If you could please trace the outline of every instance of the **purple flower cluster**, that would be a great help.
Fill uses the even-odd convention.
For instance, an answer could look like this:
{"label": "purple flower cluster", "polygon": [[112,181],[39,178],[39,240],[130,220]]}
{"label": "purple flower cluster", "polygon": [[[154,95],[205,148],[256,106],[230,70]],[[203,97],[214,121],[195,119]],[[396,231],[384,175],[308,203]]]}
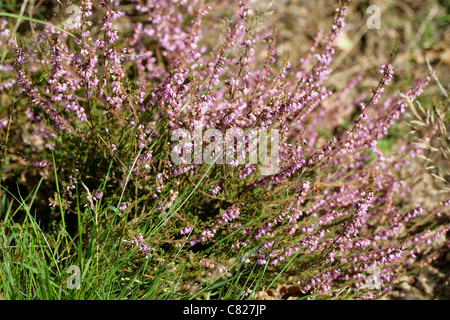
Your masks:
{"label": "purple flower cluster", "polygon": [[135,247],[139,248],[139,251],[147,258],[152,255],[150,253],[151,249],[151,246],[143,243],[144,241],[142,234],[139,233],[134,239],[133,242]]}

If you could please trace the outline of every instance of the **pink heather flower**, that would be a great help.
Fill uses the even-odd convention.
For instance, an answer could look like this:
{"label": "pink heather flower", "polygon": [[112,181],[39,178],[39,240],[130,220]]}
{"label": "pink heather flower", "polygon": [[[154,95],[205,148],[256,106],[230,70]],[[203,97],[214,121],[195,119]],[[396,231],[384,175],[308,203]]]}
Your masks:
{"label": "pink heather flower", "polygon": [[206,242],[207,240],[212,238],[214,237],[214,233],[210,230],[206,230],[202,232],[201,235],[200,241],[202,242]]}
{"label": "pink heather flower", "polygon": [[410,90],[406,93],[409,98],[413,101],[423,92],[423,88],[428,85],[430,81],[430,77],[428,75],[427,77],[418,83],[414,88]]}
{"label": "pink heather flower", "polygon": [[386,74],[385,75],[384,81],[386,85],[390,84],[391,81],[394,74],[394,72],[393,68],[391,64],[388,64],[387,66],[383,64],[383,65],[380,66],[380,70],[378,71],[382,74]]}
{"label": "pink heather flower", "polygon": [[221,188],[218,184],[217,186],[216,186],[212,189],[211,190],[212,193],[216,195],[220,192]]}
{"label": "pink heather flower", "polygon": [[[18,129],[14,119],[11,133],[33,153],[23,158],[24,162],[40,168],[49,168],[52,162],[42,160],[50,149],[60,151],[59,145],[50,141],[77,141],[81,144],[97,142],[112,153],[119,149],[115,144],[124,132],[120,159],[127,167],[136,149],[142,149],[132,173],[138,190],[127,190],[126,200],[132,194],[149,195],[142,204],[157,208],[162,217],[167,219],[169,209],[178,197],[178,190],[195,181],[204,168],[200,163],[173,165],[164,155],[173,144],[165,139],[172,129],[191,129],[198,123],[205,129],[216,128],[223,132],[230,128],[266,130],[274,126],[280,133],[280,171],[270,176],[258,176],[260,164],[240,164],[235,159],[232,170],[223,175],[222,166],[213,167],[202,178],[203,187],[192,193],[172,222],[181,227],[164,230],[168,237],[184,237],[176,246],[220,240],[213,237],[232,234],[225,243],[237,254],[250,253],[239,257],[242,263],[278,266],[298,252],[315,260],[305,271],[301,286],[319,293],[341,286],[365,286],[368,267],[384,264],[382,292],[397,281],[402,265],[414,267],[418,257],[449,230],[443,206],[450,206],[450,199],[429,211],[419,206],[405,212],[402,201],[411,197],[412,187],[396,181],[397,173],[407,174],[411,171],[410,158],[420,154],[418,149],[408,144],[387,153],[378,150],[378,142],[407,109],[407,103],[397,96],[384,98],[386,86],[392,82],[394,71],[391,64],[381,65],[379,71],[382,76],[377,89],[354,95],[352,91],[362,78],[354,76],[341,92],[334,92],[326,87],[335,53],[335,44],[344,27],[348,1],[342,0],[328,34],[319,31],[306,55],[296,64],[278,62],[276,31],[250,31],[252,11],[241,1],[229,28],[224,29],[224,40],[214,48],[200,46],[211,33],[201,22],[208,8],[200,1],[133,1],[140,22],[128,21],[118,30],[124,12],[117,9],[119,1],[99,0],[99,21],[95,25],[92,2],[85,0],[81,9],[82,15],[76,22],[74,45],[67,45],[68,35],[50,27],[36,33],[38,45],[51,38],[48,58],[36,56],[30,48],[20,48],[11,40],[6,21],[0,23],[0,46],[14,55],[0,66],[0,91],[9,105],[11,92],[17,97],[17,110],[26,115],[23,128]],[[152,249],[140,233],[131,241],[138,251],[148,258]],[[405,93],[412,100],[416,99],[430,80],[427,76]],[[115,163],[109,184],[120,190],[123,168]],[[64,161],[68,166],[59,172],[63,176],[80,157],[75,147]],[[77,180],[69,177],[63,195],[70,203]],[[352,132],[341,131],[352,115],[357,114]],[[437,216],[439,224],[430,228],[413,229],[423,221],[432,223]],[[196,148],[194,143],[174,146],[181,153]],[[326,142],[320,129],[325,123],[333,137]],[[8,125],[9,116],[2,113],[0,117],[0,132]],[[256,50],[267,41],[264,61],[257,61],[261,54]],[[35,79],[42,70],[49,70],[41,82],[35,84]],[[208,263],[219,272],[227,272],[226,268],[217,263]],[[189,226],[201,211],[196,231]],[[93,193],[94,199],[101,200],[104,194],[98,190]],[[127,210],[132,203],[119,204],[119,211]],[[97,129],[102,141],[92,134],[91,124]],[[228,192],[223,192],[223,179],[227,179]],[[240,157],[256,146],[249,144]],[[102,159],[104,150],[100,148],[96,159]],[[102,29],[97,33],[90,23]],[[84,176],[81,170],[72,176]],[[343,269],[335,269],[340,262]]]}
{"label": "pink heather flower", "polygon": [[98,200],[99,200],[103,197],[103,193],[102,192],[98,190],[97,192],[96,190],[94,197]]}
{"label": "pink heather flower", "polygon": [[185,227],[181,229],[180,232],[181,235],[185,235],[189,234],[192,230],[192,228],[190,227]]}
{"label": "pink heather flower", "polygon": [[26,63],[24,55],[22,48],[16,45],[14,45],[14,52],[13,52],[16,59],[16,61],[15,59],[16,64],[21,65]]}
{"label": "pink heather flower", "polygon": [[237,206],[233,206],[223,211],[219,219],[218,218],[218,223],[219,225],[223,225],[227,223],[236,219],[240,214],[240,208]]}
{"label": "pink heather flower", "polygon": [[147,258],[150,256],[151,246],[147,244],[142,244],[139,249],[143,255]]}
{"label": "pink heather flower", "polygon": [[134,242],[136,247],[141,245],[143,241],[143,237],[141,233],[140,233],[135,237]]}
{"label": "pink heather flower", "polygon": [[129,202],[125,203],[123,203],[119,206],[119,210],[122,211],[126,210],[128,208],[131,203]]}
{"label": "pink heather flower", "polygon": [[262,265],[264,265],[268,262],[266,260],[262,259],[258,259],[257,262],[257,264]]}
{"label": "pink heather flower", "polygon": [[140,252],[147,258],[150,256],[151,246],[147,244],[143,244],[144,240],[142,235],[140,232],[135,238],[133,241],[136,248],[137,247],[138,247]]}

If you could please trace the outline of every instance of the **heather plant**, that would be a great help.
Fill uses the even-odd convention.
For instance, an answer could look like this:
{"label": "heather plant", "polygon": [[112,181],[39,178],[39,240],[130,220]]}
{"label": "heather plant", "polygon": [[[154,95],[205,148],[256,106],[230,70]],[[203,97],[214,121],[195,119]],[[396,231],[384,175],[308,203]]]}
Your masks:
{"label": "heather plant", "polygon": [[[344,28],[349,1],[341,1],[328,31],[319,30],[308,51],[298,62],[277,55],[276,29],[261,27],[263,16],[244,1],[131,1],[126,5],[116,1],[99,1],[95,5],[87,0],[76,4],[79,10],[66,25],[4,12],[0,28],[1,65],[0,74],[2,153],[1,181],[3,249],[2,278],[8,279],[0,288],[12,299],[14,283],[34,282],[24,291],[26,297],[78,298],[83,297],[158,299],[190,297],[237,299],[257,298],[260,293],[282,283],[296,284],[304,297],[337,298],[376,298],[393,289],[405,274],[423,266],[448,248],[450,195],[444,186],[431,207],[416,201],[412,195],[420,173],[410,165],[421,155],[430,158],[429,151],[448,156],[448,146],[442,150],[429,142],[444,143],[448,121],[448,99],[435,104],[423,114],[437,114],[436,126],[420,126],[419,140],[398,138],[389,150],[380,150],[391,128],[399,122],[408,107],[416,112],[419,97],[434,75],[421,75],[405,90],[396,93],[389,89],[395,81],[396,40],[379,71],[378,85],[369,92],[357,92],[357,85],[364,75],[357,77],[338,93],[327,86],[338,37]],[[173,140],[174,132],[189,132],[196,138],[210,128],[222,133],[231,130],[279,132],[278,171],[269,175],[260,174],[266,163],[211,161],[172,162],[174,151],[181,157],[179,139]],[[81,266],[81,289],[76,293],[64,287],[64,271],[71,265]],[[183,151],[194,155],[197,147],[208,150],[214,140],[210,136],[196,141],[186,140]],[[17,34],[14,26],[20,18],[31,25],[26,37]],[[15,239],[23,231],[38,247],[26,248],[24,239]],[[243,149],[248,158],[254,146],[248,138]],[[19,259],[20,271],[10,263]]]}

